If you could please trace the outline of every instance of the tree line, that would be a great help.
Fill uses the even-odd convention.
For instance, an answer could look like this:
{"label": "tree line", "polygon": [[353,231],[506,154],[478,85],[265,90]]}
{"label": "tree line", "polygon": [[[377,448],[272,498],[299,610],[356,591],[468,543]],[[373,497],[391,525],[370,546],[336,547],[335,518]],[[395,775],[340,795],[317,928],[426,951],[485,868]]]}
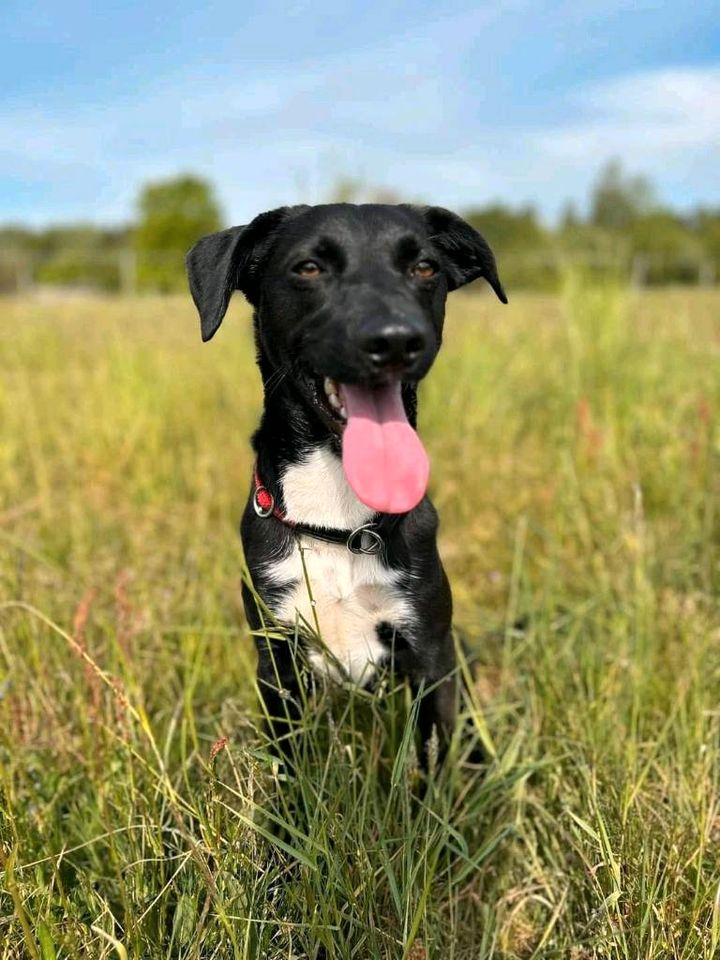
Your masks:
{"label": "tree line", "polygon": [[[660,202],[651,183],[643,176],[628,174],[618,161],[610,161],[598,174],[583,212],[569,202],[555,227],[544,226],[533,206],[514,208],[500,202],[461,211],[486,237],[499,255],[505,284],[511,289],[556,289],[568,269],[584,270],[599,276],[614,276],[644,285],[675,283],[714,284],[720,275],[720,207],[701,207],[689,213],[679,213]],[[142,291],[169,292],[185,290],[184,255],[196,238],[226,225],[211,183],[200,177],[185,175],[143,186],[138,201],[136,223],[120,228],[104,228],[91,224],[57,226],[39,230],[17,227],[0,228],[0,291],[11,292],[42,285],[130,292]],[[348,180],[337,184],[328,200],[400,202],[401,198]]]}

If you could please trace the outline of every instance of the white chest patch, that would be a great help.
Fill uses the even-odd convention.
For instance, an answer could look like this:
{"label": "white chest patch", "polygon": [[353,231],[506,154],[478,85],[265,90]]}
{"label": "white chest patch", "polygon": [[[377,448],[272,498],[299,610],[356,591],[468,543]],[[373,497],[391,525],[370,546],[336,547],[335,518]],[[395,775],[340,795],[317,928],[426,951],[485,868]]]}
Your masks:
{"label": "white chest patch", "polygon": [[[377,625],[384,622],[398,629],[409,626],[410,610],[398,588],[400,574],[387,568],[377,557],[351,554],[344,545],[327,543],[303,536],[285,559],[268,565],[264,573],[275,584],[289,588],[279,608],[272,611],[280,621],[309,630],[320,636],[321,644],[309,652],[309,659],[315,671],[337,680],[348,678],[359,684],[367,683],[388,651],[377,635]],[[329,449],[317,448],[301,463],[287,468],[281,480],[288,519],[312,525],[351,530],[370,519],[374,512],[359,502],[347,483],[339,460]]]}

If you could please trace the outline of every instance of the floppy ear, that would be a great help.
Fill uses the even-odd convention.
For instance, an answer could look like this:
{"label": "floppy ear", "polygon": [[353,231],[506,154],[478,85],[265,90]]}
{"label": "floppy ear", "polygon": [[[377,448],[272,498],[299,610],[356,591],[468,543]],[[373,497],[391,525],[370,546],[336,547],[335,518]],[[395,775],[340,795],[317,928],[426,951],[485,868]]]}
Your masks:
{"label": "floppy ear", "polygon": [[219,327],[227,310],[232,293],[236,289],[241,290],[252,305],[256,307],[259,292],[258,269],[269,248],[274,232],[287,216],[290,208],[284,207],[259,215],[248,226],[238,226],[206,236],[197,241],[186,256],[186,266],[191,294],[200,316],[203,342],[210,340]]}
{"label": "floppy ear", "polygon": [[429,228],[433,244],[445,257],[448,269],[448,289],[453,290],[483,276],[503,304],[509,302],[498,275],[494,254],[486,241],[479,232],[459,216],[446,209],[439,207],[414,207],[409,208],[422,216]]}

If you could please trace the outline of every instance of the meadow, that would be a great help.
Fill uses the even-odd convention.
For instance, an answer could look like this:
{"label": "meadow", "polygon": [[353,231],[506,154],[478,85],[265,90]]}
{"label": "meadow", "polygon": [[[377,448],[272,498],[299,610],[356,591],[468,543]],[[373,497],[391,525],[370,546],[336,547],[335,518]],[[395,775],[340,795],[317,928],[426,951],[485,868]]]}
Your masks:
{"label": "meadow", "polygon": [[[247,309],[238,299],[213,343],[203,346],[190,298],[5,300],[0,309],[0,958],[106,958],[475,960],[531,958],[657,960],[718,957],[720,947],[720,292],[678,289],[640,292],[568,278],[560,296],[515,295],[506,309],[479,293],[451,297],[444,350],[422,389],[420,427],[432,460],[431,491],[442,517],[440,547],[454,589],[457,632],[477,657],[477,675],[463,709],[471,736],[458,736],[449,761],[426,786],[418,770],[412,735],[413,704],[391,676],[377,692],[320,692],[294,778],[287,783],[260,731],[254,688],[254,648],[241,611],[242,554],[236,529],[251,479],[250,436],[261,405]],[[484,767],[466,761],[474,737],[486,750]]]}

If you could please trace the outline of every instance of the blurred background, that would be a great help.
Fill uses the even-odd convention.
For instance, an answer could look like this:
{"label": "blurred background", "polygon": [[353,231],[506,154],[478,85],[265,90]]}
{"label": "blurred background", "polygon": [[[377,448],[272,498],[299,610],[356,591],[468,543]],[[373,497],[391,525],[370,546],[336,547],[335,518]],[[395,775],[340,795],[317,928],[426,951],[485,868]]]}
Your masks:
{"label": "blurred background", "polygon": [[5,293],[166,292],[184,289],[183,254],[198,236],[284,203],[369,200],[434,202],[463,212],[496,247],[507,289],[557,289],[568,266],[644,286],[665,284],[716,285],[720,269],[720,29],[716,3],[698,0],[690,15],[658,2],[446,3],[341,4],[297,2],[244,3],[44,2],[5,1],[0,12],[2,111],[0,117],[0,291]]}

